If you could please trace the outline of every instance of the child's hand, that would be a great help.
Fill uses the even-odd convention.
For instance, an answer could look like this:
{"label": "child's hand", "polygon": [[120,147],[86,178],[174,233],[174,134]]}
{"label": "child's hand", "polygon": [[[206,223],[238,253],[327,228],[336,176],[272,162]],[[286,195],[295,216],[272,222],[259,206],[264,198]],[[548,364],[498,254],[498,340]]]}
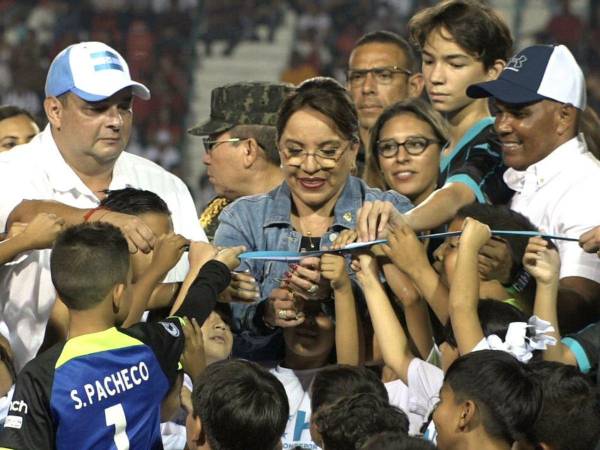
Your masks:
{"label": "child's hand", "polygon": [[342,248],[351,243],[356,242],[358,237],[358,233],[354,230],[343,230],[338,236],[334,242],[331,248],[337,250]]}
{"label": "child's hand", "polygon": [[166,273],[176,265],[190,241],[182,236],[174,233],[170,233],[161,236],[157,239],[154,248],[151,265],[157,270],[162,273]]}
{"label": "child's hand", "polygon": [[185,319],[183,329],[185,340],[184,350],[182,354],[182,363],[184,370],[194,382],[206,367],[203,337],[201,327],[197,322],[195,318],[190,319]]}
{"label": "child's hand", "polygon": [[468,217],[464,221],[462,230],[462,234],[459,241],[460,248],[478,253],[481,248],[491,239],[491,230],[488,226],[472,218]]}
{"label": "child's hand", "polygon": [[251,273],[241,272],[231,272],[231,282],[227,289],[220,294],[219,301],[227,303],[233,302],[252,303],[260,299],[260,286],[252,275]]}
{"label": "child's hand", "polygon": [[207,262],[215,257],[218,253],[218,249],[213,245],[209,243],[205,242],[195,241],[191,241],[188,256],[189,263],[191,268],[196,268],[201,267]]}
{"label": "child's hand", "polygon": [[321,260],[320,264],[321,274],[325,279],[330,280],[332,289],[336,290],[350,285],[350,279],[345,269],[345,258],[341,255],[329,253],[326,253],[321,256]]}
{"label": "child's hand", "polygon": [[245,246],[236,246],[234,247],[229,247],[220,249],[217,254],[213,259],[221,262],[227,266],[231,271],[240,265],[240,261],[238,257],[241,253],[245,251]]}
{"label": "child's hand", "polygon": [[548,242],[540,237],[533,237],[529,239],[523,259],[523,264],[525,268],[536,280],[538,284],[552,284],[558,282],[560,270],[560,258],[556,249],[549,248]]}
{"label": "child's hand", "polygon": [[365,252],[357,255],[352,262],[352,267],[356,273],[358,282],[364,287],[369,284],[374,282],[379,283],[379,267],[375,258],[372,254]]}
{"label": "child's hand", "polygon": [[385,254],[397,268],[408,274],[412,277],[417,269],[429,266],[429,262],[427,256],[425,248],[419,240],[413,230],[406,224],[398,222],[398,224],[390,229],[388,236],[388,245],[382,245],[382,249]]}
{"label": "child's hand", "polygon": [[50,248],[60,232],[64,229],[64,220],[53,214],[44,213],[40,213],[27,225],[21,234],[21,238],[26,241],[28,249],[41,249]]}

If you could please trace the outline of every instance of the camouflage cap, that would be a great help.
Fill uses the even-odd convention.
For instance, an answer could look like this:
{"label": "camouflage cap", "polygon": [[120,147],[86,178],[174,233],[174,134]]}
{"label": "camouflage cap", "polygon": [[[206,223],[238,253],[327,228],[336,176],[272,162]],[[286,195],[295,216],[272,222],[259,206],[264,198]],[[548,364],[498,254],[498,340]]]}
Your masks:
{"label": "camouflage cap", "polygon": [[241,82],[214,88],[211,94],[211,111],[209,120],[189,129],[188,133],[199,136],[221,133],[237,125],[264,125],[275,126],[277,118],[277,113],[282,101],[295,89],[291,84],[260,82]]}

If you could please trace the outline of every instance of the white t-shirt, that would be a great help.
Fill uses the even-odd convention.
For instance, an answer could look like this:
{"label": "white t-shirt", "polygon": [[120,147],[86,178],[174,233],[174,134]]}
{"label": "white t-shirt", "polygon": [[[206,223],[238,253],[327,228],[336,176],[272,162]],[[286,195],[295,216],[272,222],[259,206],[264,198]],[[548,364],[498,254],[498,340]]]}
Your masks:
{"label": "white t-shirt", "polygon": [[[98,206],[99,200],[67,164],[56,146],[49,126],[29,143],[0,154],[0,230],[4,230],[9,214],[21,201],[26,199],[53,200],[78,208],[92,208]],[[0,321],[4,321],[9,329],[9,339],[15,355],[15,361],[18,371],[28,361],[34,357],[43,340],[46,324],[56,296],[50,275],[50,250],[28,252],[18,256],[13,262],[0,267]],[[139,188],[154,192],[166,202],[171,212],[175,232],[193,240],[207,241],[206,236],[199,224],[194,203],[188,189],[181,180],[150,161],[140,157],[123,152],[116,161],[109,189],[121,189],[127,187]],[[165,281],[182,281],[189,267],[185,256],[168,275]]]}
{"label": "white t-shirt", "polygon": [[[524,172],[508,168],[503,177],[509,187],[516,191],[511,201],[511,208],[529,218],[541,231],[551,234],[565,235],[577,238],[586,231],[600,224],[600,208],[594,202],[595,197],[600,190],[600,162],[588,151],[582,135],[570,140],[557,148],[545,158],[529,167]],[[560,278],[576,276],[600,282],[600,262],[596,254],[587,254],[574,242],[555,240],[561,259]]]}

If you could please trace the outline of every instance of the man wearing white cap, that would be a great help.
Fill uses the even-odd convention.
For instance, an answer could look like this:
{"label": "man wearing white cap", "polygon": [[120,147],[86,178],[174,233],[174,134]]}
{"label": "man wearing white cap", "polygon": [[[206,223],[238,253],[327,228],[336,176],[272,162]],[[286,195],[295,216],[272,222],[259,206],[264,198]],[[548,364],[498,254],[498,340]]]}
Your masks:
{"label": "man wearing white cap", "polygon": [[[536,45],[526,48],[512,58],[498,79],[469,86],[467,95],[476,98],[491,97],[497,111],[495,125],[501,144],[504,162],[509,168],[504,175],[504,180],[515,193],[511,201],[511,208],[527,216],[539,229],[551,234],[566,235],[577,238],[584,232],[600,222],[600,208],[588,201],[600,192],[600,164],[587,149],[583,136],[578,134],[579,117],[586,106],[586,92],[584,76],[574,57],[565,46]],[[558,301],[559,322],[562,328],[573,331],[600,318],[600,265],[595,255],[585,254],[575,242],[555,241],[561,256],[560,285]]]}
{"label": "man wearing white cap", "polygon": [[[197,221],[197,214],[189,191],[181,180],[146,159],[124,152],[131,134],[133,95],[145,100],[150,98],[150,92],[145,86],[131,79],[127,64],[118,52],[101,42],[83,42],[68,47],[57,55],[50,67],[46,82],[44,107],[49,123],[45,130],[27,144],[0,155],[0,232],[14,222],[28,222],[38,212],[50,212],[62,217],[68,225],[90,220],[100,220],[112,223],[123,230],[133,252],[140,250],[148,253],[152,248],[155,237],[150,229],[137,217],[96,209],[104,191],[129,187],[153,191],[167,203],[172,214],[174,231],[192,240],[207,240]],[[46,324],[56,296],[49,271],[50,250],[40,250],[24,254],[10,264],[0,268],[0,317],[8,326],[18,369],[34,356],[42,342]],[[187,260],[182,259],[167,277],[168,282],[182,281],[187,270]]]}

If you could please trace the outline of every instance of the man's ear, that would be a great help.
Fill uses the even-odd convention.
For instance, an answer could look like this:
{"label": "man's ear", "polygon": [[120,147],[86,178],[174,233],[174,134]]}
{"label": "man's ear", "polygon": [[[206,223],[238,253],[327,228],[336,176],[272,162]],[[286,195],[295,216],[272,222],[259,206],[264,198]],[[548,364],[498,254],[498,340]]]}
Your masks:
{"label": "man's ear", "polygon": [[494,62],[487,70],[487,71],[486,75],[489,81],[494,80],[498,78],[500,74],[504,69],[506,65],[506,61],[499,59],[498,59],[494,61]]}
{"label": "man's ear", "polygon": [[49,97],[44,100],[43,105],[48,121],[53,128],[60,130],[62,122],[62,113],[64,106],[60,100],[56,97]]}
{"label": "man's ear", "polygon": [[572,131],[577,129],[578,111],[575,107],[569,104],[563,104],[559,106],[557,111],[558,119],[557,130],[557,134],[562,136],[567,133],[571,133]]}
{"label": "man's ear", "polygon": [[248,138],[242,143],[243,147],[243,159],[244,167],[247,168],[251,167],[255,162],[259,156],[259,152],[262,151],[256,140],[253,138]]}
{"label": "man's ear", "polygon": [[424,78],[422,73],[415,73],[409,77],[408,82],[408,93],[409,97],[414,98],[418,97],[422,94],[424,87]]}

